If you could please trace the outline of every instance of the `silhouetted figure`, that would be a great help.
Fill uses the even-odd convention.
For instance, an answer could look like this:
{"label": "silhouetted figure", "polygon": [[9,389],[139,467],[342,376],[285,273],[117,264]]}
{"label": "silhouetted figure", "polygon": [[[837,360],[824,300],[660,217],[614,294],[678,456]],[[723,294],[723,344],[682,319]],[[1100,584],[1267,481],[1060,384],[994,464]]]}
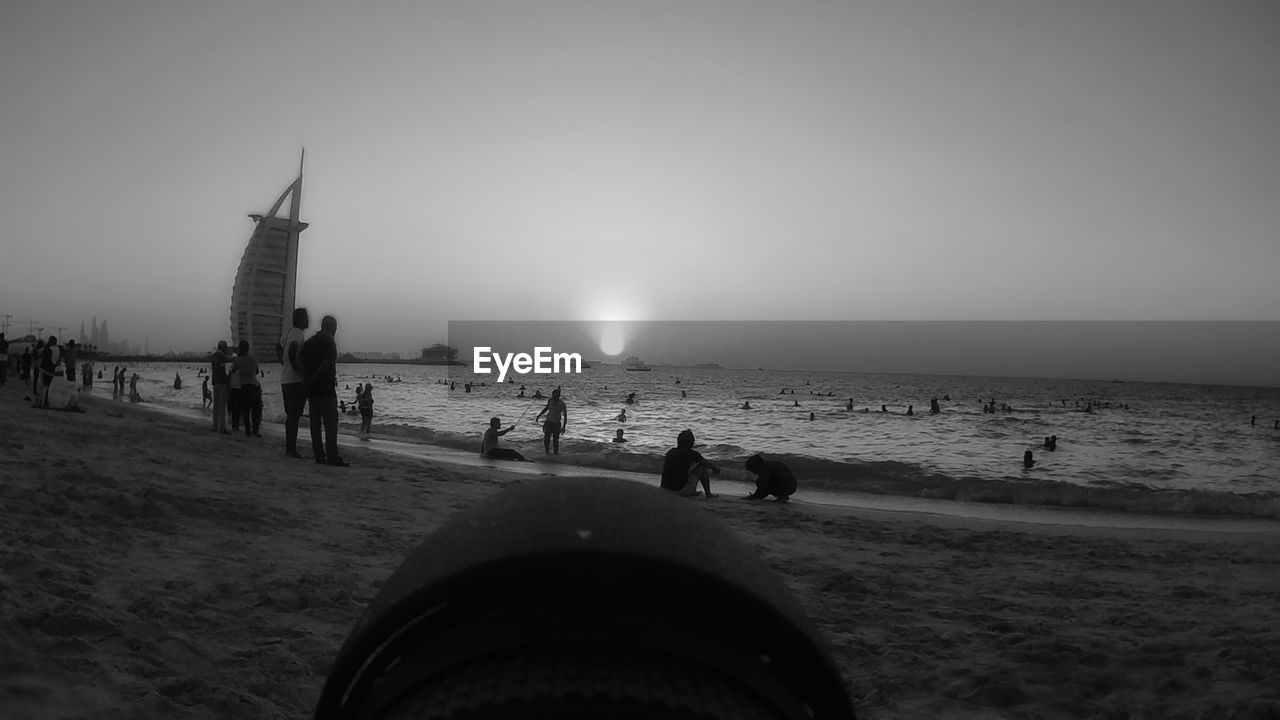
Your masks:
{"label": "silhouetted figure", "polygon": [[528,462],[527,458],[514,449],[498,447],[500,437],[508,433],[517,426],[513,425],[505,429],[499,429],[501,425],[499,416],[491,417],[490,424],[483,436],[480,454],[485,457],[497,460],[507,460]]}
{"label": "silhouetted figure", "polygon": [[815,413],[810,411],[809,418],[810,422],[815,420]]}
{"label": "silhouetted figure", "polygon": [[229,346],[225,340],[220,340],[210,362],[213,391],[212,416],[212,432],[227,435],[231,434],[227,428],[228,408],[228,400],[230,391],[229,378],[227,367],[231,361]]}
{"label": "silhouetted figure", "polygon": [[551,397],[542,411],[538,415],[535,421],[541,421],[545,414],[546,420],[543,425],[544,437],[544,453],[550,453],[554,450],[554,454],[559,455],[559,441],[561,434],[567,430],[567,407],[561,398],[561,390],[558,388],[552,391]]}
{"label": "silhouetted figure", "polygon": [[746,470],[756,475],[756,490],[744,498],[748,500],[761,500],[773,494],[776,502],[786,502],[797,489],[797,482],[791,470],[781,461],[765,460],[762,455],[756,454],[747,459],[745,466]]}
{"label": "silhouetted figure", "polygon": [[915,415],[914,414],[913,409],[913,405],[909,404],[908,408],[906,412],[906,415],[911,416]]}
{"label": "silhouetted figure", "polygon": [[940,414],[940,408],[938,398],[935,397],[930,400],[930,414]]}
{"label": "silhouetted figure", "polygon": [[263,407],[261,386],[258,379],[259,361],[250,353],[250,343],[246,340],[241,340],[237,347],[237,356],[233,362],[232,377],[239,379],[240,385],[239,411],[245,437],[262,437],[260,432]]}
{"label": "silhouetted figure", "polygon": [[695,496],[699,494],[697,488],[700,482],[705,492],[705,496],[709,499],[719,497],[710,491],[709,474],[719,474],[720,468],[693,449],[695,442],[695,437],[691,430],[685,429],[677,435],[677,446],[665,453],[660,482],[660,488],[686,496]]}
{"label": "silhouetted figure", "polygon": [[307,402],[307,395],[305,387],[305,372],[300,355],[305,339],[305,331],[309,326],[309,314],[307,308],[299,307],[292,310],[292,325],[279,341],[277,351],[281,365],[280,376],[280,383],[285,419],[285,456],[300,459],[304,456],[297,450],[297,439],[301,417]]}
{"label": "silhouetted figure", "polygon": [[624,437],[624,433],[623,429],[617,429],[615,437],[612,441],[614,443],[624,443],[628,441]]}
{"label": "silhouetted figure", "polygon": [[371,424],[373,416],[374,402],[372,394],[372,384],[368,383],[364,388],[357,400],[356,405],[361,418],[360,435],[366,440],[371,433]]}
{"label": "silhouetted figure", "polygon": [[614,419],[619,422],[626,422],[627,418],[625,409],[620,412],[618,416]]}
{"label": "silhouetted figure", "polygon": [[744,401],[743,406],[742,404],[741,409],[745,410],[749,410],[753,408],[751,406],[749,402],[750,401]]}
{"label": "silhouetted figure", "polygon": [[1034,458],[1031,450],[1027,450],[1024,454],[1023,463],[1025,469],[1033,468],[1036,462]]}
{"label": "silhouetted figure", "polygon": [[310,432],[315,463],[348,468],[350,464],[339,455],[337,441],[339,416],[336,389],[336,367],[338,354],[335,337],[337,326],[336,318],[328,314],[322,318],[320,330],[305,341],[299,353],[304,373],[304,385],[307,401],[310,407]]}

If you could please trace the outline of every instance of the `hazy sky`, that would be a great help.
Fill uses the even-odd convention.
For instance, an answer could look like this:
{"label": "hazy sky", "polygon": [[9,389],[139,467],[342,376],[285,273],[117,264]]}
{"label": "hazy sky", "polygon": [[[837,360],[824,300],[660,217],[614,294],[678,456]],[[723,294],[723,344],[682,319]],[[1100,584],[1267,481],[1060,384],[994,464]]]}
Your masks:
{"label": "hazy sky", "polygon": [[296,175],[300,147],[307,149],[298,303],[339,316],[341,348],[411,352],[444,338],[447,320],[619,318],[681,320],[1279,320],[1280,296],[1280,4],[1270,0],[966,0],[855,2],[646,1],[374,2],[138,0],[3,0],[0,11],[0,313],[12,313],[10,335],[35,318],[46,329],[107,317],[114,339],[149,340],[152,351],[205,348],[229,334],[229,291],[256,212],[264,212]]}

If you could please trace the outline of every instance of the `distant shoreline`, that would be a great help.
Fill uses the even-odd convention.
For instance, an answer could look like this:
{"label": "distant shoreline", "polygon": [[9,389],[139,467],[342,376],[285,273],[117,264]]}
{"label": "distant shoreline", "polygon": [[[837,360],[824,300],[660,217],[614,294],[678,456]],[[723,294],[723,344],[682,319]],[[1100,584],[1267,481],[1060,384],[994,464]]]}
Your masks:
{"label": "distant shoreline", "polygon": [[[92,354],[81,353],[80,359],[86,361],[117,362],[127,362],[132,363],[153,362],[202,363],[210,361],[210,355],[138,355]],[[441,366],[468,366],[465,361],[426,360],[417,358],[407,359],[371,359],[357,358],[349,355],[339,354],[338,362],[346,364],[385,364],[408,365]]]}

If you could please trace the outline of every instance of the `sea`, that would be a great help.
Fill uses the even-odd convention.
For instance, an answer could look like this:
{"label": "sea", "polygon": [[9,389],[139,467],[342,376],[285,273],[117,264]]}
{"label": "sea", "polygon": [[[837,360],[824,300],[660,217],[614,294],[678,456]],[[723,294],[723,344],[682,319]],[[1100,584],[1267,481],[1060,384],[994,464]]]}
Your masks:
{"label": "sea", "polygon": [[[341,420],[353,431],[360,421],[353,408],[356,386],[372,383],[375,403],[374,436],[462,451],[476,451],[491,416],[517,427],[501,440],[535,461],[609,472],[656,474],[680,430],[693,430],[699,451],[725,468],[724,477],[750,483],[742,462],[756,452],[790,465],[804,490],[1011,506],[1069,508],[1127,513],[1280,519],[1280,388],[1082,380],[731,369],[716,367],[653,366],[649,371],[632,371],[621,365],[595,364],[579,373],[519,376],[502,383],[461,366],[356,363],[339,365],[339,398],[348,406]],[[151,361],[128,366],[128,374],[138,373],[142,401],[193,414],[202,412],[202,364]],[[570,419],[557,456],[545,456],[537,417],[552,389],[561,388]],[[284,423],[275,366],[264,362],[264,422]],[[99,366],[105,379],[95,381],[94,395],[110,399],[112,366]],[[1024,468],[1024,453],[1033,453],[1034,467]],[[1056,435],[1056,450],[1043,446]],[[622,429],[626,443],[613,442]]]}

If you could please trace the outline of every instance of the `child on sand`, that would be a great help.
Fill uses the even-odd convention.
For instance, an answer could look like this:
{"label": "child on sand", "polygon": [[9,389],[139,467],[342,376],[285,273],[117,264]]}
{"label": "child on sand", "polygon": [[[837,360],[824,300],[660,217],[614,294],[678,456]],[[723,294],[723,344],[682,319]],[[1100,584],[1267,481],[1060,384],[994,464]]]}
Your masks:
{"label": "child on sand", "polygon": [[757,475],[756,484],[756,491],[745,497],[749,500],[762,500],[770,495],[775,495],[775,502],[787,502],[789,498],[797,489],[797,482],[791,470],[781,461],[765,460],[762,455],[756,454],[746,460],[745,467],[748,471]]}
{"label": "child on sand", "polygon": [[498,447],[500,437],[508,433],[517,426],[513,425],[505,429],[499,429],[501,425],[499,416],[491,417],[489,428],[485,431],[480,452],[483,457],[499,460],[528,461],[523,455],[513,449]]}

